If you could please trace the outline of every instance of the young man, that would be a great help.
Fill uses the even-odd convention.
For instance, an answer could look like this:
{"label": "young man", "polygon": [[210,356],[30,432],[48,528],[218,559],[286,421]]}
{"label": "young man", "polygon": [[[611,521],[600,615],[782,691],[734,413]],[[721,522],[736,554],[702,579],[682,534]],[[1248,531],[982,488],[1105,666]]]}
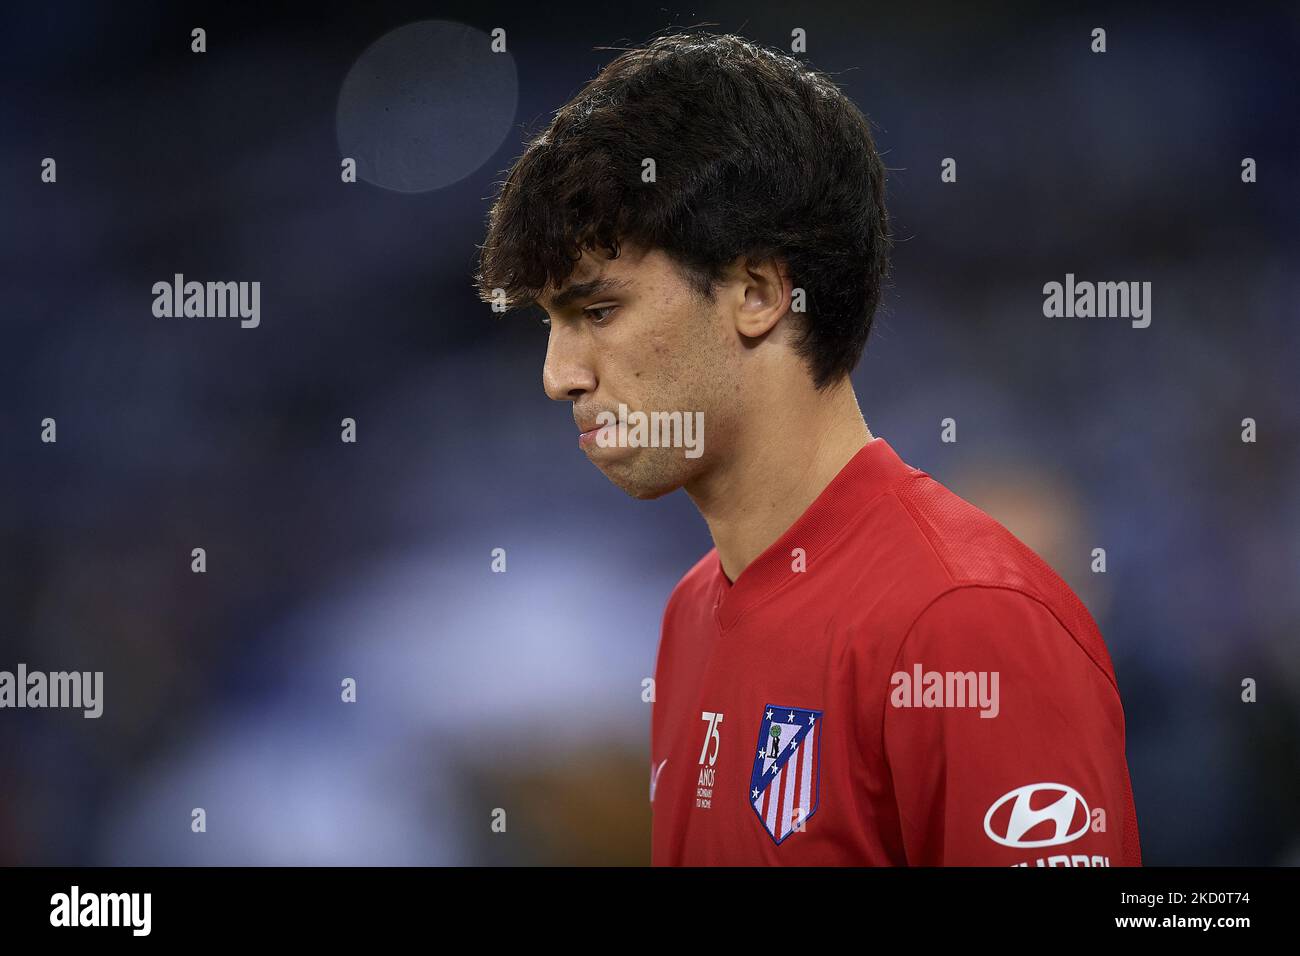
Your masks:
{"label": "young man", "polygon": [[[551,399],[571,402],[581,448],[611,480],[638,499],[685,488],[707,523],[716,546],[685,575],[667,602],[657,663],[651,737],[653,865],[1138,865],[1141,857],[1125,755],[1124,716],[1109,657],[1094,621],[1065,583],[1001,525],[898,457],[864,422],[848,375],[863,353],[887,269],[889,246],[883,168],[862,114],[829,80],[792,59],[731,36],[668,35],[620,56],[560,111],[512,168],[491,213],[478,276],[480,295],[503,309],[537,303],[549,317],[544,386]],[[636,430],[637,413],[675,423]],[[703,421],[692,443],[679,424]]]}

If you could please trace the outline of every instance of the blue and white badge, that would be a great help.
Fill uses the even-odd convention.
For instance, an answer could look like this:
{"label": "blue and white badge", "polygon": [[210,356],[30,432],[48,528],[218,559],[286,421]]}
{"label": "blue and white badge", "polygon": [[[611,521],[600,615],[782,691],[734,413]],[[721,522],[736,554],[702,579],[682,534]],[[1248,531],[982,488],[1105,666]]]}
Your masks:
{"label": "blue and white badge", "polygon": [[763,826],[778,845],[792,834],[802,832],[818,806],[821,711],[802,708],[767,705],[761,723],[749,794],[751,805]]}

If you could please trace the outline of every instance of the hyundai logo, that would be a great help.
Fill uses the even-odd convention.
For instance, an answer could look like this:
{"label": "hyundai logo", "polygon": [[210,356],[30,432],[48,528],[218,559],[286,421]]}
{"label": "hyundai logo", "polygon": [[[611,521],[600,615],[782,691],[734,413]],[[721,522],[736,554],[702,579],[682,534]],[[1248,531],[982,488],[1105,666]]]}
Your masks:
{"label": "hyundai logo", "polygon": [[[1077,839],[1087,832],[1090,821],[1090,811],[1082,796],[1071,787],[1056,783],[1040,783],[1020,787],[1002,796],[988,810],[984,819],[984,831],[995,843],[1014,848],[1026,848],[1050,846],[1067,843]],[[1055,824],[1055,833],[1051,839],[1023,840],[1024,835],[1046,820]],[[1014,801],[1007,821],[1001,834],[994,832],[990,824],[996,812],[1009,801]],[[1042,791],[1061,794],[1056,800],[1040,809],[1031,809],[1031,802],[1034,794]],[[1080,806],[1083,810],[1082,824],[1074,833],[1068,832]]]}

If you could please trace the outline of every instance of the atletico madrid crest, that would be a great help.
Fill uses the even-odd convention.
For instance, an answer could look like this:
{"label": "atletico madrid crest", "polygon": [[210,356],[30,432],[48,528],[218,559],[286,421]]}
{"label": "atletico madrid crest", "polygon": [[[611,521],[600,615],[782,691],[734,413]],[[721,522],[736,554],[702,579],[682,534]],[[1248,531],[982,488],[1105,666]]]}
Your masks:
{"label": "atletico madrid crest", "polygon": [[818,805],[819,760],[822,712],[803,708],[767,705],[760,723],[758,744],[749,793],[750,803],[763,826],[778,845],[791,835],[802,832]]}

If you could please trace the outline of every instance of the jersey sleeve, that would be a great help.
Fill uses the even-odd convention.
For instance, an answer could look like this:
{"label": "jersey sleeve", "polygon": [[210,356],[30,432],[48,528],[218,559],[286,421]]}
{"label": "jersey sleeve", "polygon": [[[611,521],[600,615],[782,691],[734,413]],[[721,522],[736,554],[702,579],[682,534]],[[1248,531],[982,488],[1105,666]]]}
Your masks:
{"label": "jersey sleeve", "polygon": [[908,865],[1050,866],[1141,865],[1125,749],[1124,714],[1108,660],[1097,662],[1042,601],[1007,587],[964,586],[940,596],[921,612],[904,638],[893,668],[882,720],[883,744]]}

